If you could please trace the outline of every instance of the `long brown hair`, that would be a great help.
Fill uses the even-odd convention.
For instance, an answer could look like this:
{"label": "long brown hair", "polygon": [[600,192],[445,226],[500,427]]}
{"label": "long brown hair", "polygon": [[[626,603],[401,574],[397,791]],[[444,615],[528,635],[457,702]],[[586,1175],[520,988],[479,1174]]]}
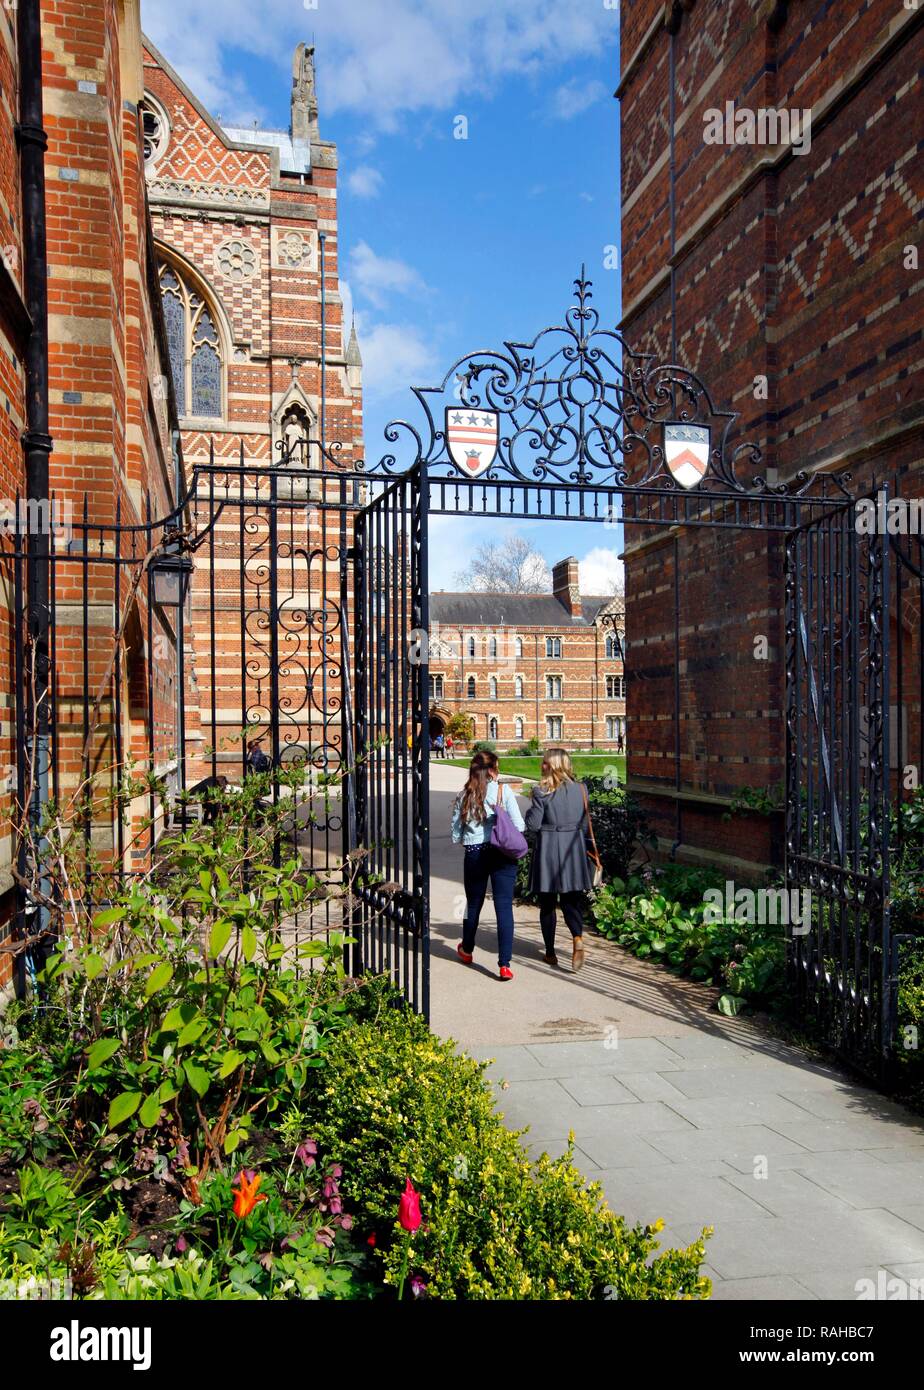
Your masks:
{"label": "long brown hair", "polygon": [[566,750],[559,748],[551,748],[546,751],[542,764],[540,786],[546,793],[554,793],[563,783],[574,780],[573,767],[570,756]]}
{"label": "long brown hair", "polygon": [[489,751],[477,751],[471,759],[468,778],[460,796],[460,817],[463,822],[483,822],[486,818],[485,799],[490,773],[497,772],[499,766],[497,755]]}

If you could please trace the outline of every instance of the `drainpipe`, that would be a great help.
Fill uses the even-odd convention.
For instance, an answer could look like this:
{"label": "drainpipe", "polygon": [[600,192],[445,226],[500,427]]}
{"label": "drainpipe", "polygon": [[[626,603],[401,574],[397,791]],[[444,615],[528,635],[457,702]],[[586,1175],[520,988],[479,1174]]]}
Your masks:
{"label": "drainpipe", "polygon": [[[27,567],[26,616],[35,674],[32,725],[27,734],[28,758],[32,768],[33,792],[27,816],[35,834],[49,797],[49,642],[50,608],[49,579],[50,534],[34,527],[34,517],[49,515],[49,457],[54,443],[49,433],[46,217],[44,159],[48,140],[43,124],[41,23],[40,0],[20,0],[17,25],[20,96],[19,119],[15,132],[19,152],[23,221],[23,285],[25,302],[32,321],[24,356],[26,427],[21,437],[28,504],[27,514],[33,521],[26,539]],[[39,908],[32,929],[48,929],[49,916],[47,908]],[[26,846],[20,845],[20,873],[28,875]]]}

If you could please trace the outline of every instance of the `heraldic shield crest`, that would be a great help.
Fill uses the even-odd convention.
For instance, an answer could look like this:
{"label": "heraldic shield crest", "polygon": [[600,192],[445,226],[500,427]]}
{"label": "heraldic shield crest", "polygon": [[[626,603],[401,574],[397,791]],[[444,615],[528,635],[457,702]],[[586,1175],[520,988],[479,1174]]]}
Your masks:
{"label": "heraldic shield crest", "polygon": [[700,484],[708,469],[710,450],[710,429],[705,426],[669,422],[664,424],[664,457],[673,478],[683,487],[689,489]]}
{"label": "heraldic shield crest", "polygon": [[463,406],[455,406],[446,408],[446,439],[448,451],[453,462],[465,476],[476,477],[485,472],[495,459],[498,444],[499,418],[495,411]]}

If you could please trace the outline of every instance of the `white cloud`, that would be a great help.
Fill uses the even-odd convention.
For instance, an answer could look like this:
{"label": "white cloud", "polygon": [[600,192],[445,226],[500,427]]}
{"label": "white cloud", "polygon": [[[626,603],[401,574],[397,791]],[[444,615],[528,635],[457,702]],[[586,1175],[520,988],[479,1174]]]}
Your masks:
{"label": "white cloud", "polygon": [[363,362],[363,380],[364,396],[371,400],[406,391],[410,385],[428,384],[434,374],[434,363],[432,350],[415,326],[391,322],[368,323],[363,316],[357,315],[357,330]]}
{"label": "white cloud", "polygon": [[347,181],[347,186],[350,192],[359,198],[374,198],[379,194],[383,185],[383,177],[380,171],[371,165],[360,165],[349,174]]}
{"label": "white cloud", "polygon": [[375,306],[381,309],[390,295],[420,293],[426,291],[426,285],[416,270],[401,259],[380,256],[362,239],[353,249],[350,256],[351,283]]}
{"label": "white cloud", "polygon": [[582,82],[577,79],[572,79],[560,86],[553,92],[550,107],[551,114],[559,119],[569,120],[582,113],[607,95],[607,89],[601,81]]}
{"label": "white cloud", "polygon": [[295,43],[315,35],[322,134],[325,117],[343,110],[366,116],[376,128],[392,129],[403,112],[458,110],[468,96],[492,94],[500,81],[512,74],[535,74],[608,48],[616,62],[618,13],[593,0],[580,4],[546,0],[406,0],[349,0],[349,4],[320,4],[309,12],[287,0],[223,0],[219,18],[213,0],[142,0],[144,29],[211,110],[221,110],[226,122],[243,118],[247,102],[241,88],[228,78],[226,49],[242,52],[274,67],[285,85]]}
{"label": "white cloud", "polygon": [[624,583],[624,568],[616,550],[603,547],[594,547],[579,562],[579,581],[581,593],[591,595],[604,595],[613,593],[618,588],[622,588]]}

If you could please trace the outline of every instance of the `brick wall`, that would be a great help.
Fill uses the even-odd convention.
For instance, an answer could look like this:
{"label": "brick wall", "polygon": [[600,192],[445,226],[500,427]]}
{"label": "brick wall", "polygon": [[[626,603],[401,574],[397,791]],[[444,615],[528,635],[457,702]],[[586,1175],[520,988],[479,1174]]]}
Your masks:
{"label": "brick wall", "polygon": [[[89,562],[85,576],[83,556],[114,556],[113,523],[141,527],[149,511],[164,516],[174,504],[170,403],[158,297],[152,296],[149,269],[150,238],[137,107],[141,86],[141,32],[136,0],[43,0],[42,17],[49,322],[49,428],[54,441],[49,482],[61,517],[69,510],[73,530],[55,533],[53,544],[53,662],[57,718],[58,784],[53,789],[65,807],[83,779],[84,691],[89,687],[90,705],[117,648],[113,680],[105,688],[88,763],[106,782],[116,762],[146,756],[149,727],[154,733],[156,766],[167,768],[177,745],[175,633],[164,612],[148,611],[145,581],[130,599],[131,580],[147,550],[141,531],[127,530],[121,539],[123,566]],[[17,244],[20,200],[14,135],[16,64],[12,35],[16,11],[0,7],[0,242]],[[21,358],[24,346],[0,315],[0,489],[5,497],[25,487],[20,433],[24,425]],[[121,844],[126,865],[143,863],[147,834],[134,844],[148,802],[127,807],[121,837],[111,813],[100,811],[93,830],[95,845],[106,855]],[[14,762],[11,735],[15,690],[9,615],[11,565],[3,566],[0,637],[7,680],[3,682],[3,762]],[[8,830],[0,845],[0,871],[8,866],[11,846]],[[3,909],[8,917],[14,899],[6,876]]]}
{"label": "brick wall", "polygon": [[[921,150],[921,14],[885,0],[868,0],[846,8],[823,3],[776,5],[760,0],[703,0],[682,7],[637,0],[623,7],[621,84],[624,332],[632,345],[671,361],[669,75],[670,37],[663,23],[664,11],[675,13],[675,241],[677,361],[699,373],[719,408],[740,411],[732,443],[751,438],[761,446],[771,478],[790,479],[801,469],[850,467],[857,489],[888,473],[903,474],[906,493],[920,494],[922,404],[912,382],[921,362],[920,271],[907,268],[904,248],[919,244],[924,172]],[[738,787],[770,785],[782,781],[782,568],[780,543],[761,534],[652,536],[627,527],[626,584],[638,678],[630,679],[628,714],[634,731],[629,767],[668,843],[690,858],[770,859],[773,826],[736,819],[724,842],[712,825]],[[811,109],[811,149],[801,156],[774,145],[704,143],[704,112],[734,107]],[[680,662],[680,723],[674,719],[674,661]],[[755,660],[755,637],[768,637],[769,660]],[[767,23],[772,11],[789,9],[779,33]],[[674,613],[675,562],[679,603]]]}

